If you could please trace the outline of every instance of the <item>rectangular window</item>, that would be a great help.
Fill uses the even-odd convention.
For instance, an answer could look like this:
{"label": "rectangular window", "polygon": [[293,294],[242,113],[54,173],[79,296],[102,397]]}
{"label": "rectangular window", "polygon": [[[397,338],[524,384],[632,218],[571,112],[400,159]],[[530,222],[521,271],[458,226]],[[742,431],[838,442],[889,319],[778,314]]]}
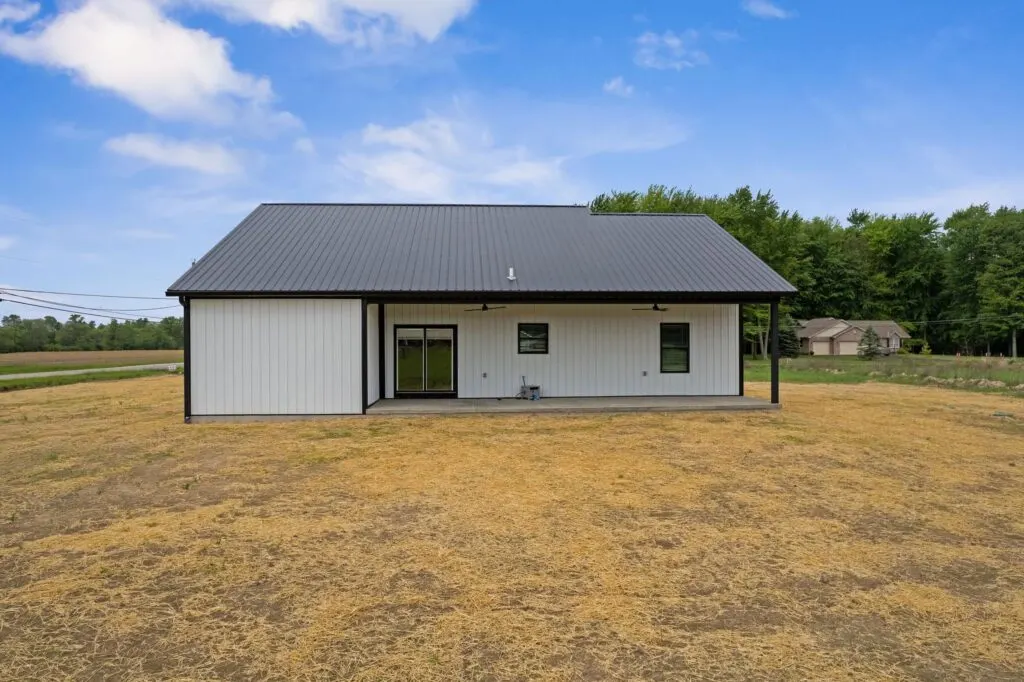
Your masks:
{"label": "rectangular window", "polygon": [[549,342],[549,325],[546,323],[520,323],[518,326],[518,354],[548,354]]}
{"label": "rectangular window", "polygon": [[660,328],[660,373],[688,373],[690,365],[689,348],[690,335],[688,323],[661,323]]}

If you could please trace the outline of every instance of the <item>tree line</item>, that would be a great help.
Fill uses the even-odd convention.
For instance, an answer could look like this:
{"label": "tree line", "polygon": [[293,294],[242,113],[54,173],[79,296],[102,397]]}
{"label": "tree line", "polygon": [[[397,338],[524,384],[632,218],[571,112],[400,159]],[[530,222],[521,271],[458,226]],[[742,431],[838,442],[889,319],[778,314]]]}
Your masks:
{"label": "tree line", "polygon": [[157,321],[142,319],[121,322],[115,319],[103,324],[85,320],[82,316],[74,314],[64,323],[51,316],[40,319],[24,319],[17,315],[8,315],[0,319],[0,353],[72,350],[150,350],[183,348],[183,318],[170,317]]}
{"label": "tree line", "polygon": [[[854,210],[844,224],[831,217],[805,218],[795,211],[783,210],[770,192],[753,192],[745,186],[724,197],[655,185],[644,191],[615,191],[597,196],[590,205],[595,212],[706,213],[800,290],[783,301],[785,341],[792,341],[792,320],[819,317],[896,320],[913,335],[910,348],[928,346],[938,353],[1013,354],[1016,339],[1024,329],[1024,210],[974,205],[957,211],[941,222],[931,213],[890,215]],[[51,316],[31,320],[8,314],[0,324],[0,352],[66,350],[174,349],[183,347],[182,319],[171,317],[160,321],[138,320],[98,324],[73,314],[64,324]],[[749,341],[765,352],[768,322],[766,306],[745,306],[745,329]]]}
{"label": "tree line", "polygon": [[[783,300],[782,309],[788,319],[823,318],[897,320],[915,337],[910,346],[917,349],[927,344],[937,353],[1012,354],[1016,339],[1024,329],[1024,211],[1013,208],[991,209],[987,204],[965,207],[940,222],[932,212],[891,215],[853,210],[844,224],[831,217],[805,218],[795,211],[783,210],[770,192],[753,192],[745,186],[724,197],[655,185],[644,191],[615,191],[597,196],[590,205],[595,212],[705,213],[799,289],[798,294]],[[745,327],[749,340],[763,347],[767,329],[765,306],[746,306]]]}

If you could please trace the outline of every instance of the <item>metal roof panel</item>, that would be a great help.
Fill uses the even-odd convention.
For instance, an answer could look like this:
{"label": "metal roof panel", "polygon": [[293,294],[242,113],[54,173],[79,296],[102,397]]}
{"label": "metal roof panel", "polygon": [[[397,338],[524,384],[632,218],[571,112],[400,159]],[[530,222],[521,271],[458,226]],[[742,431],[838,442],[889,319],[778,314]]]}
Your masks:
{"label": "metal roof panel", "polygon": [[[168,289],[168,294],[217,293],[233,294],[280,293],[464,292],[469,293],[559,292],[784,294],[796,291],[792,286],[707,216],[675,214],[594,214],[584,206],[299,204],[265,204],[258,207]],[[508,267],[515,268],[516,281],[507,280]]]}

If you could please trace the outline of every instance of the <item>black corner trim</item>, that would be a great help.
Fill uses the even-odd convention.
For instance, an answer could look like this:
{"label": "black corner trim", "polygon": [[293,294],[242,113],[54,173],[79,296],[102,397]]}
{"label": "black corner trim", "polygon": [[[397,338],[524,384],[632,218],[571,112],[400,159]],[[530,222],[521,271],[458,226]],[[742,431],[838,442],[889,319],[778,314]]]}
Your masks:
{"label": "black corner trim", "polygon": [[739,360],[739,377],[738,396],[745,396],[745,359],[744,348],[745,342],[743,310],[743,304],[738,304],[738,326],[739,346],[738,350]]}
{"label": "black corner trim", "polygon": [[386,304],[382,303],[378,303],[378,361],[379,365],[378,378],[378,400],[383,400],[386,396],[386,360],[385,341],[386,327],[385,316]]}
{"label": "black corner trim", "polygon": [[367,323],[368,317],[368,307],[367,298],[361,299],[361,361],[362,375],[361,379],[362,401],[362,414],[366,414],[366,410],[369,405],[368,380],[368,327]]}
{"label": "black corner trim", "polygon": [[186,424],[191,423],[192,414],[191,395],[191,340],[190,317],[190,299],[182,296],[179,300],[184,309],[183,320],[184,352],[184,421]]}

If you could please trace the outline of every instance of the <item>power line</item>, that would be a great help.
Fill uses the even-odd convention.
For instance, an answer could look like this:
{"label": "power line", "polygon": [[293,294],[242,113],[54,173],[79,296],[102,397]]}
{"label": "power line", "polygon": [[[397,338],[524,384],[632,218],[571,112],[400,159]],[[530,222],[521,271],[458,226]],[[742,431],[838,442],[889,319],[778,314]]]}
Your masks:
{"label": "power line", "polygon": [[[52,309],[79,314],[100,316],[107,317],[107,313],[119,313],[123,311],[87,308],[70,304],[66,304],[61,301],[54,301],[35,298],[17,294],[12,294],[4,290],[0,290],[0,294],[9,297],[3,300],[13,303],[20,303],[24,305],[34,305],[19,299],[26,299],[40,303],[49,304],[57,307]],[[141,319],[141,316],[130,313],[125,313],[125,319],[129,318],[134,319]]]}
{"label": "power line", "polygon": [[993,320],[1011,319],[1017,317],[1016,315],[986,315],[969,318],[947,319],[928,320],[908,321],[903,322],[906,324],[940,324],[962,322],[975,322]]}
{"label": "power line", "polygon": [[132,309],[114,309],[95,307],[89,307],[70,304],[65,302],[39,298],[22,294],[12,293],[14,290],[0,289],[0,294],[5,294],[37,302],[80,309],[86,311],[92,311],[118,313],[132,313],[146,311],[176,309],[181,307],[177,305]]}
{"label": "power line", "polygon": [[166,301],[169,297],[125,296],[102,294],[94,294],[67,292],[23,289],[7,287],[6,290],[12,292],[19,292],[45,294],[81,297],[92,297],[122,299],[145,300],[157,300]]}
{"label": "power line", "polygon": [[[0,302],[4,302],[44,309],[70,313],[75,314],[79,314],[82,312],[63,308],[43,305],[10,299],[0,298]],[[87,313],[92,316],[108,318],[112,320],[118,320],[126,322],[133,322],[142,319],[146,319],[152,321],[160,321],[168,318],[142,318],[136,317],[132,318],[96,313]]]}

